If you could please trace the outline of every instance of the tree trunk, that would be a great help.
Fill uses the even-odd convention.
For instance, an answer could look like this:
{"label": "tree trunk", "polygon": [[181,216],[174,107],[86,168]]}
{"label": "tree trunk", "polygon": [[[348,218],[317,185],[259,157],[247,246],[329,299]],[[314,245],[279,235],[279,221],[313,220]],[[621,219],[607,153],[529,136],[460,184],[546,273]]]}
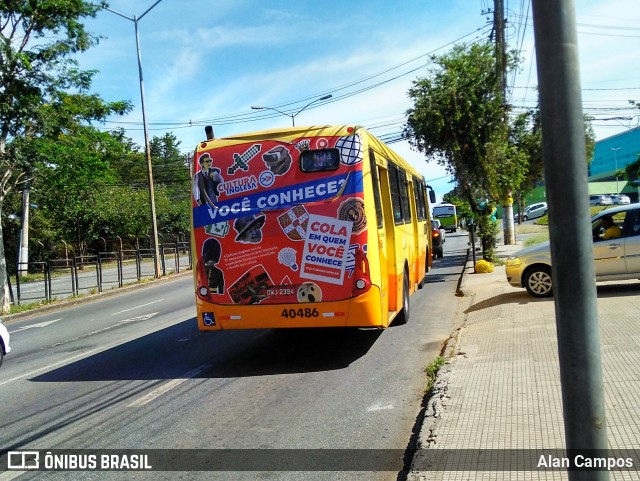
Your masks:
{"label": "tree trunk", "polygon": [[[2,223],[0,221],[0,311],[3,315],[9,313],[10,309],[10,301],[11,297],[9,289],[8,276],[4,246],[4,240],[2,227]],[[1,219],[2,209],[4,198],[0,196],[0,217]]]}

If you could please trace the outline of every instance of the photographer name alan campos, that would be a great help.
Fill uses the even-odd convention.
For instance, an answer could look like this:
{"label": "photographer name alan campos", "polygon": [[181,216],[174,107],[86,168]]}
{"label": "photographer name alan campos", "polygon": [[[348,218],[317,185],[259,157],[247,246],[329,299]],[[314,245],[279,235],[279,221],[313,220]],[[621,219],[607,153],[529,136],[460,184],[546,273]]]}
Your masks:
{"label": "photographer name alan campos", "polygon": [[634,458],[612,457],[598,457],[586,456],[583,454],[579,454],[572,457],[560,457],[549,455],[541,455],[538,461],[537,468],[563,468],[574,469],[597,470],[607,470],[627,468],[634,468]]}

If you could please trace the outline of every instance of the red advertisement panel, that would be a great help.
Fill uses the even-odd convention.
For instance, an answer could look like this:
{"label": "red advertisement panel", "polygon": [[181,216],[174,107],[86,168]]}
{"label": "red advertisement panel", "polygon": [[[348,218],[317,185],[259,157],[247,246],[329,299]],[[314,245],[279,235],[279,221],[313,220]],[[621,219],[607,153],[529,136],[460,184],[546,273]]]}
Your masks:
{"label": "red advertisement panel", "polygon": [[210,302],[221,304],[263,304],[316,302],[347,299],[352,296],[356,259],[366,255],[366,220],[363,197],[362,144],[358,134],[341,137],[306,137],[287,142],[273,140],[253,141],[231,146],[210,142],[211,149],[198,151],[194,162],[192,203],[195,247],[197,254],[197,292],[200,297]]}

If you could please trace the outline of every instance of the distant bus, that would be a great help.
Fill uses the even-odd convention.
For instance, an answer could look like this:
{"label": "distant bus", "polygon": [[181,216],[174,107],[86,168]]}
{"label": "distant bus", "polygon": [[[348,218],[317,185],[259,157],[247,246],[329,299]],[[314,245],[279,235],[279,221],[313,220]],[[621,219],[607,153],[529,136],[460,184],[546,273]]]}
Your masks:
{"label": "distant bus", "polygon": [[354,126],[326,126],[275,129],[216,139],[208,128],[207,140],[200,143],[195,151],[192,196],[192,249],[198,325],[201,330],[310,327],[361,327],[386,328],[397,317],[397,323],[407,322],[410,310],[409,296],[422,284],[432,261],[429,201],[434,202],[435,196],[418,171],[363,128]]}
{"label": "distant bus", "polygon": [[448,232],[455,232],[458,228],[458,215],[456,210],[456,206],[452,204],[437,204],[433,209],[433,219],[439,219],[441,227]]}
{"label": "distant bus", "polygon": [[434,219],[438,219],[440,222],[442,227],[447,231],[456,232],[458,223],[457,211],[455,205],[447,203],[442,203],[433,207],[433,215]]}

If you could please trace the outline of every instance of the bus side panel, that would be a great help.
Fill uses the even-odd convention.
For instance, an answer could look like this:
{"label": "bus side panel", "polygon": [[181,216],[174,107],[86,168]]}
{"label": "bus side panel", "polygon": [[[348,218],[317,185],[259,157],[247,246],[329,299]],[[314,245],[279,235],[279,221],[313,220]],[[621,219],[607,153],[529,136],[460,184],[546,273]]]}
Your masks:
{"label": "bus side panel", "polygon": [[[367,308],[370,312],[354,315],[355,311],[362,311],[365,307],[353,308],[351,312],[356,322],[362,323],[362,318],[358,319],[358,315],[371,317],[364,322],[368,325],[388,327],[389,289],[387,277],[387,244],[384,227],[384,217],[380,192],[380,176],[376,162],[376,154],[370,143],[370,136],[365,134],[363,146],[365,157],[363,164],[364,192],[366,216],[368,220],[367,233],[367,254],[371,283],[376,289],[378,298],[368,298],[372,305]],[[379,219],[382,219],[382,225],[379,226]],[[361,299],[355,303],[363,303]],[[348,325],[355,325],[351,321]]]}
{"label": "bus side panel", "polygon": [[418,259],[416,272],[418,287],[422,287],[426,273],[428,272],[432,264],[431,241],[431,223],[429,217],[429,208],[426,195],[426,190],[424,182],[414,178],[413,187],[412,198],[414,202],[413,207],[416,212],[417,222],[416,234],[417,240],[417,255]]}
{"label": "bus side panel", "polygon": [[417,186],[414,181],[409,184],[409,196],[413,221],[413,245],[412,262],[410,268],[411,282],[412,286],[420,284],[425,275],[425,260],[424,249],[425,245],[424,228],[423,222],[418,220],[417,211]]}

